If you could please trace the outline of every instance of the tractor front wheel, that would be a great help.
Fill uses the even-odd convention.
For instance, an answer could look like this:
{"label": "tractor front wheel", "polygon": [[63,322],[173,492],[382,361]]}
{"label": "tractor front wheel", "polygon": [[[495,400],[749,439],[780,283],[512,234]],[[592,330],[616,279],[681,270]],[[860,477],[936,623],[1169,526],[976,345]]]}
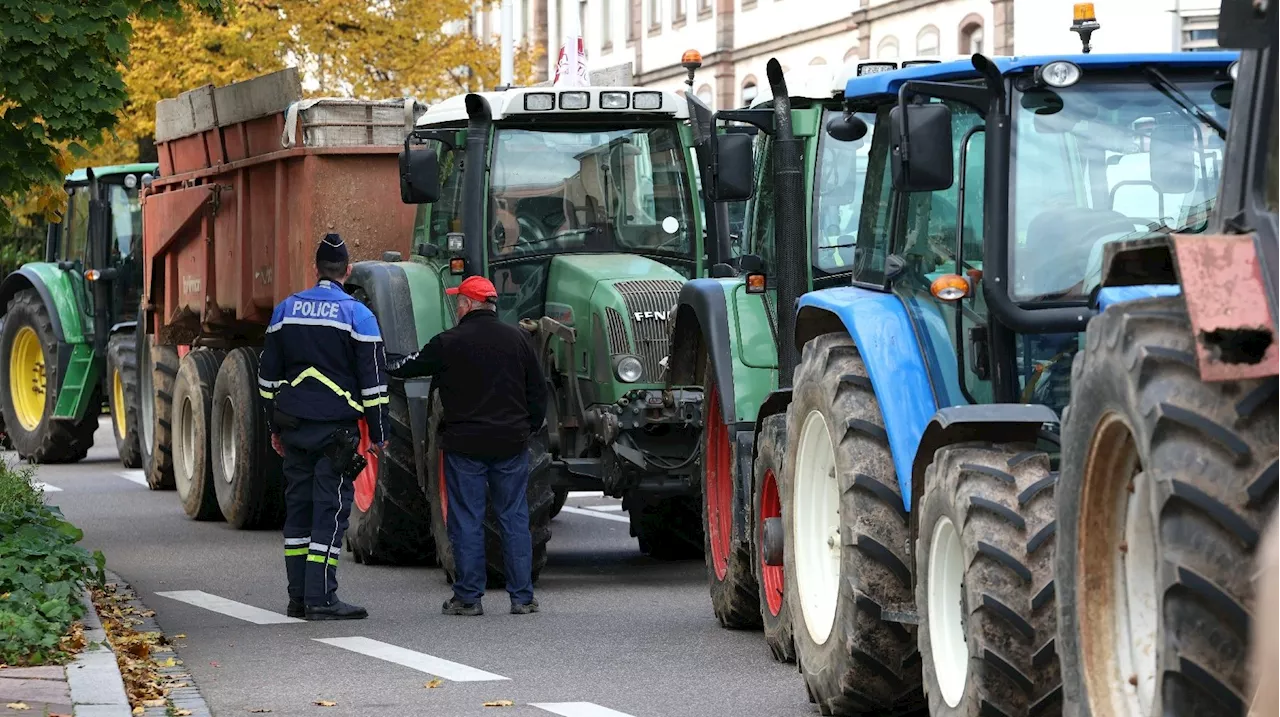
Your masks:
{"label": "tractor front wheel", "polygon": [[3,389],[0,404],[6,430],[15,449],[21,457],[37,463],[71,463],[83,459],[92,445],[99,418],[98,401],[91,401],[84,417],[78,421],[54,420],[53,415],[61,379],[58,368],[58,344],[49,310],[34,289],[27,289],[17,293],[9,303],[0,340],[0,384]]}
{"label": "tractor front wheel", "polygon": [[138,369],[136,341],[132,333],[119,333],[111,337],[108,346],[106,363],[109,392],[108,398],[118,456],[125,468],[135,469],[141,467],[140,431]]}

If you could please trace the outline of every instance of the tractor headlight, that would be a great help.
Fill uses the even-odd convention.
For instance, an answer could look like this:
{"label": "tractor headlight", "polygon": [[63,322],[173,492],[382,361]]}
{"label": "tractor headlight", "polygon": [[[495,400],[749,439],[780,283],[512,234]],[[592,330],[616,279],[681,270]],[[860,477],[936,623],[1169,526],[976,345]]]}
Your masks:
{"label": "tractor headlight", "polygon": [[1082,71],[1080,67],[1074,63],[1060,60],[1047,63],[1038,69],[1039,78],[1044,84],[1057,88],[1065,88],[1073,85],[1081,79]]}
{"label": "tractor headlight", "polygon": [[525,95],[524,100],[524,109],[527,111],[548,111],[554,109],[555,103],[555,95],[551,93],[530,93]]}
{"label": "tractor headlight", "polygon": [[663,97],[661,92],[649,91],[634,92],[632,104],[633,108],[637,110],[661,110]]}
{"label": "tractor headlight", "polygon": [[615,374],[619,380],[625,383],[634,383],[640,380],[643,374],[643,365],[638,357],[631,355],[624,355],[617,358],[614,364]]}
{"label": "tractor headlight", "polygon": [[1230,79],[1234,81],[1238,79],[1239,66],[1240,62],[1237,60],[1232,62],[1228,69],[1228,74]]}

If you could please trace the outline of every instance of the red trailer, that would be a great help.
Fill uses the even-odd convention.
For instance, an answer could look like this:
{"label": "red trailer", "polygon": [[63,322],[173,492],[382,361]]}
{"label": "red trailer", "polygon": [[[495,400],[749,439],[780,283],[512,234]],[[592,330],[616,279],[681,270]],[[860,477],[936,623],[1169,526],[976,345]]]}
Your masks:
{"label": "red trailer", "polygon": [[152,488],[176,487],[188,515],[199,520],[224,517],[238,528],[278,524],[283,514],[277,461],[264,434],[257,398],[257,363],[263,334],[276,303],[315,282],[312,259],[316,240],[329,231],[344,235],[355,261],[383,258],[388,251],[409,254],[415,207],[399,202],[397,157],[404,138],[423,108],[412,101],[369,102],[336,100],[302,101],[297,71],[290,69],[223,88],[203,87],[158,104],[156,142],[161,171],[143,195],[143,296],[138,335],[144,464]]}

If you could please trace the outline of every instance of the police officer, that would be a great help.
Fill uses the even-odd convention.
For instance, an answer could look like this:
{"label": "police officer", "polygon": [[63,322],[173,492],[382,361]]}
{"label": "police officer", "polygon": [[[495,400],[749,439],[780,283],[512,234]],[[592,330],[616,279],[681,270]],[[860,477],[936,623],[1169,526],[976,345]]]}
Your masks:
{"label": "police officer", "polygon": [[276,307],[267,331],[259,372],[260,395],[266,400],[273,447],[284,459],[286,514],[284,528],[284,546],[289,598],[287,615],[312,620],[364,619],[366,609],[337,600],[336,570],[354,494],[350,473],[359,437],[358,419],[365,418],[370,441],[381,447],[387,422],[386,359],[378,325],[371,311],[345,292],[342,285],[350,273],[348,249],[338,234],[326,234],[317,247],[315,261],[318,285],[289,297]]}

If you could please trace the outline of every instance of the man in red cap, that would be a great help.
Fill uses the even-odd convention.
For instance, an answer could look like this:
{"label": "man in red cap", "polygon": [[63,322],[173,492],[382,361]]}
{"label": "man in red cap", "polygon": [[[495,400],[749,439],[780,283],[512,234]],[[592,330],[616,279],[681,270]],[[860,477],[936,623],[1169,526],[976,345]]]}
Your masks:
{"label": "man in red cap", "polygon": [[444,615],[481,615],[486,576],[483,522],[486,512],[486,487],[502,530],[504,565],[512,614],[526,614],[539,611],[532,589],[532,546],[526,495],[529,467],[527,444],[531,433],[540,429],[545,419],[546,389],[539,362],[527,333],[519,327],[501,322],[496,315],[497,291],[489,279],[473,275],[445,293],[457,296],[457,325],[431,339],[420,351],[388,366],[387,374],[402,378],[432,376],[443,406],[440,437],[445,457],[445,474],[449,510],[447,528],[457,567],[452,598],[443,604]]}

